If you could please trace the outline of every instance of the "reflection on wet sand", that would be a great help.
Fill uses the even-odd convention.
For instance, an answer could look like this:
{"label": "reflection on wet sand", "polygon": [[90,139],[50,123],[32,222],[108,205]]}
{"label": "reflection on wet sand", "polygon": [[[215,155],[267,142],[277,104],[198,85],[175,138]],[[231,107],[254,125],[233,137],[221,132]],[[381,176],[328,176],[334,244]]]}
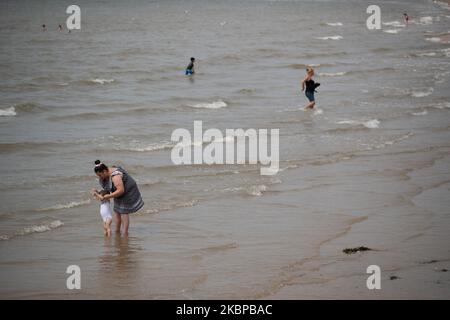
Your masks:
{"label": "reflection on wet sand", "polygon": [[99,258],[99,279],[104,285],[110,287],[121,286],[131,286],[136,282],[138,265],[139,260],[137,256],[138,251],[141,250],[138,244],[138,238],[134,237],[127,237],[116,235],[109,237],[105,237],[104,240],[103,252]]}

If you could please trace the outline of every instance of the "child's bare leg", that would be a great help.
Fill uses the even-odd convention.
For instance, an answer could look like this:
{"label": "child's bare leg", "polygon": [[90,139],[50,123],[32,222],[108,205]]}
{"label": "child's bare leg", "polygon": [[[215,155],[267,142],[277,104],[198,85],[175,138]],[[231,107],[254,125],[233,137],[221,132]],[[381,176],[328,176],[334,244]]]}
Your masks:
{"label": "child's bare leg", "polygon": [[106,222],[103,222],[103,228],[104,234],[106,237],[107,233],[107,226]]}
{"label": "child's bare leg", "polygon": [[107,219],[106,224],[106,226],[107,234],[106,234],[108,237],[111,236],[111,229],[112,219]]}

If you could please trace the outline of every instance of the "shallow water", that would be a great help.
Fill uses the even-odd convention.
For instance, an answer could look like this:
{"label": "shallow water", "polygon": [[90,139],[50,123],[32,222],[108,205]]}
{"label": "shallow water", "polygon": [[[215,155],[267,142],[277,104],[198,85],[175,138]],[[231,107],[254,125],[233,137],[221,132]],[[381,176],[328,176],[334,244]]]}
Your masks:
{"label": "shallow water", "polygon": [[[437,159],[448,153],[450,132],[449,44],[429,40],[450,29],[449,11],[428,1],[387,1],[382,4],[383,31],[370,31],[365,28],[367,1],[190,1],[78,2],[82,10],[82,31],[69,33],[57,31],[57,24],[65,21],[65,6],[57,2],[3,1],[0,5],[0,151],[3,170],[0,184],[2,205],[0,210],[1,292],[2,297],[175,298],[256,298],[270,295],[299,275],[294,267],[316,257],[321,244],[347,231],[350,224],[370,215],[373,207],[394,209],[403,186],[402,167],[397,161],[397,154],[412,153],[411,170],[422,168],[422,160]],[[280,129],[280,174],[271,177],[259,175],[259,165],[174,166],[170,159],[172,130],[180,127],[193,131],[193,120],[202,120],[204,128]],[[103,240],[97,202],[89,199],[89,190],[98,185],[92,169],[94,159],[124,166],[138,182],[146,205],[132,220],[131,238]],[[307,65],[316,67],[318,87],[316,111],[303,111],[306,99],[298,87]],[[82,266],[84,289],[77,293],[65,290],[65,269],[70,263]],[[387,194],[370,193],[373,176],[390,177],[390,173],[399,180],[386,185]],[[191,79],[182,75],[191,55],[197,57],[197,74]],[[400,17],[406,6],[414,21],[405,27]],[[49,25],[47,33],[39,30],[42,23]],[[448,170],[436,179],[448,177]]]}

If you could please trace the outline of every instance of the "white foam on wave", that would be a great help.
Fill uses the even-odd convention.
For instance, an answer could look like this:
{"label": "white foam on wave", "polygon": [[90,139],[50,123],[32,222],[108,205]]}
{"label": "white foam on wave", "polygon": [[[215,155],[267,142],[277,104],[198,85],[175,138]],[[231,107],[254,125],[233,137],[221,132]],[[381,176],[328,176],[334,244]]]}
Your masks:
{"label": "white foam on wave", "polygon": [[399,31],[399,29],[385,29],[387,30],[383,30],[383,32],[391,34],[397,34]]}
{"label": "white foam on wave", "polygon": [[328,26],[343,26],[343,23],[339,22],[334,22],[336,23],[327,23]]}
{"label": "white foam on wave", "polygon": [[434,42],[438,43],[436,42],[441,42],[441,38],[439,37],[432,37],[424,39],[427,41]]}
{"label": "white foam on wave", "polygon": [[174,144],[173,142],[164,141],[162,142],[156,143],[152,143],[148,145],[144,146],[142,146],[136,143],[131,144],[133,145],[125,146],[119,145],[113,148],[116,150],[130,151],[137,152],[144,152],[157,151],[166,149],[171,148],[175,145]]}
{"label": "white foam on wave", "polygon": [[437,55],[437,53],[435,52],[425,52],[423,53],[418,53],[415,55],[420,56],[428,56],[432,57]]}
{"label": "white foam on wave", "polygon": [[450,48],[447,48],[439,50],[445,55],[448,57],[450,57]]}
{"label": "white foam on wave", "polygon": [[10,107],[5,109],[0,109],[0,116],[15,116],[17,115],[16,111],[14,107]]}
{"label": "white foam on wave", "polygon": [[224,191],[231,192],[236,192],[243,191],[245,194],[253,196],[262,196],[264,192],[268,191],[267,190],[267,186],[262,184],[263,185],[255,185],[248,187],[233,187],[224,189]]}
{"label": "white foam on wave", "polygon": [[334,35],[336,36],[330,36],[318,37],[315,39],[324,40],[339,40],[343,39],[343,37],[339,35]]}
{"label": "white foam on wave", "polygon": [[313,115],[322,115],[324,112],[322,109],[316,108],[315,107]]}
{"label": "white foam on wave", "polygon": [[377,119],[372,119],[370,120],[365,121],[351,120],[344,120],[338,121],[335,123],[340,124],[359,125],[361,125],[367,128],[371,129],[378,128],[380,124],[380,121]]}
{"label": "white foam on wave", "polygon": [[18,235],[25,235],[33,233],[40,233],[48,231],[55,229],[64,225],[60,220],[55,220],[47,224],[38,225],[34,225],[29,227],[24,228]]}
{"label": "white foam on wave", "polygon": [[428,96],[432,94],[434,90],[433,88],[428,88],[428,89],[424,91],[425,90],[412,90],[410,94],[412,97],[419,98]]}
{"label": "white foam on wave", "polygon": [[377,128],[379,127],[380,121],[376,119],[372,119],[374,120],[370,120],[363,123],[364,126],[370,129]]}
{"label": "white foam on wave", "polygon": [[85,205],[90,204],[91,200],[89,199],[87,200],[78,201],[74,201],[64,204],[58,204],[47,208],[37,209],[37,211],[48,211],[59,210],[68,209],[76,207]]}
{"label": "white foam on wave", "polygon": [[[183,202],[175,203],[157,204],[153,205],[154,207],[143,212],[146,214],[155,214],[164,211],[170,211],[175,210],[180,208],[191,207],[197,205],[199,201],[195,199],[192,200]],[[142,215],[142,213],[138,213],[134,215]]]}
{"label": "white foam on wave", "polygon": [[434,108],[442,110],[445,109],[450,109],[450,102],[443,102],[445,103],[440,103],[432,107]]}
{"label": "white foam on wave", "polygon": [[374,145],[370,146],[365,150],[370,150],[381,149],[386,147],[391,146],[395,144],[405,140],[413,136],[413,132],[412,134],[411,132],[397,138],[395,138],[391,140],[387,140],[381,143]]}
{"label": "white foam on wave", "polygon": [[263,185],[258,185],[252,186],[249,188],[248,188],[247,192],[249,195],[256,196],[262,196],[263,193],[267,191],[267,186],[262,184]]}
{"label": "white foam on wave", "polygon": [[413,112],[412,115],[417,116],[422,116],[427,114],[428,113],[425,109],[424,111],[418,112]]}
{"label": "white foam on wave", "polygon": [[406,25],[398,21],[392,21],[388,22],[383,22],[382,24],[386,26],[401,27],[405,27]]}
{"label": "white foam on wave", "polygon": [[318,75],[320,76],[329,77],[342,76],[346,74],[346,72],[338,72],[334,73],[319,73]]}
{"label": "white foam on wave", "polygon": [[210,103],[203,103],[192,105],[191,107],[195,108],[214,109],[218,109],[223,108],[229,106],[224,101],[220,100]]}
{"label": "white foam on wave", "polygon": [[115,79],[91,79],[90,82],[103,85],[104,84],[112,83],[115,82]]}
{"label": "white foam on wave", "polygon": [[431,25],[433,22],[433,17],[429,16],[424,16],[426,17],[421,17],[420,16],[419,21],[413,21],[413,23],[423,25]]}

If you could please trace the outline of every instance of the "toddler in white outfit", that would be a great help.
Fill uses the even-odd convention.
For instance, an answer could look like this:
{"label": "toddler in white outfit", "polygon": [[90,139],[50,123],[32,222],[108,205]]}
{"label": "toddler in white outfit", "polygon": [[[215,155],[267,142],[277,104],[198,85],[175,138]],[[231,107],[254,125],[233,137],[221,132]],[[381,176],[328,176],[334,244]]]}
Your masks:
{"label": "toddler in white outfit", "polygon": [[[109,200],[101,200],[100,210],[100,214],[102,218],[103,221],[104,235],[109,237],[111,235],[112,213],[111,209],[110,202]],[[109,194],[109,192],[105,190],[98,191],[93,189],[93,193],[92,193],[94,197],[100,200],[104,195]]]}

